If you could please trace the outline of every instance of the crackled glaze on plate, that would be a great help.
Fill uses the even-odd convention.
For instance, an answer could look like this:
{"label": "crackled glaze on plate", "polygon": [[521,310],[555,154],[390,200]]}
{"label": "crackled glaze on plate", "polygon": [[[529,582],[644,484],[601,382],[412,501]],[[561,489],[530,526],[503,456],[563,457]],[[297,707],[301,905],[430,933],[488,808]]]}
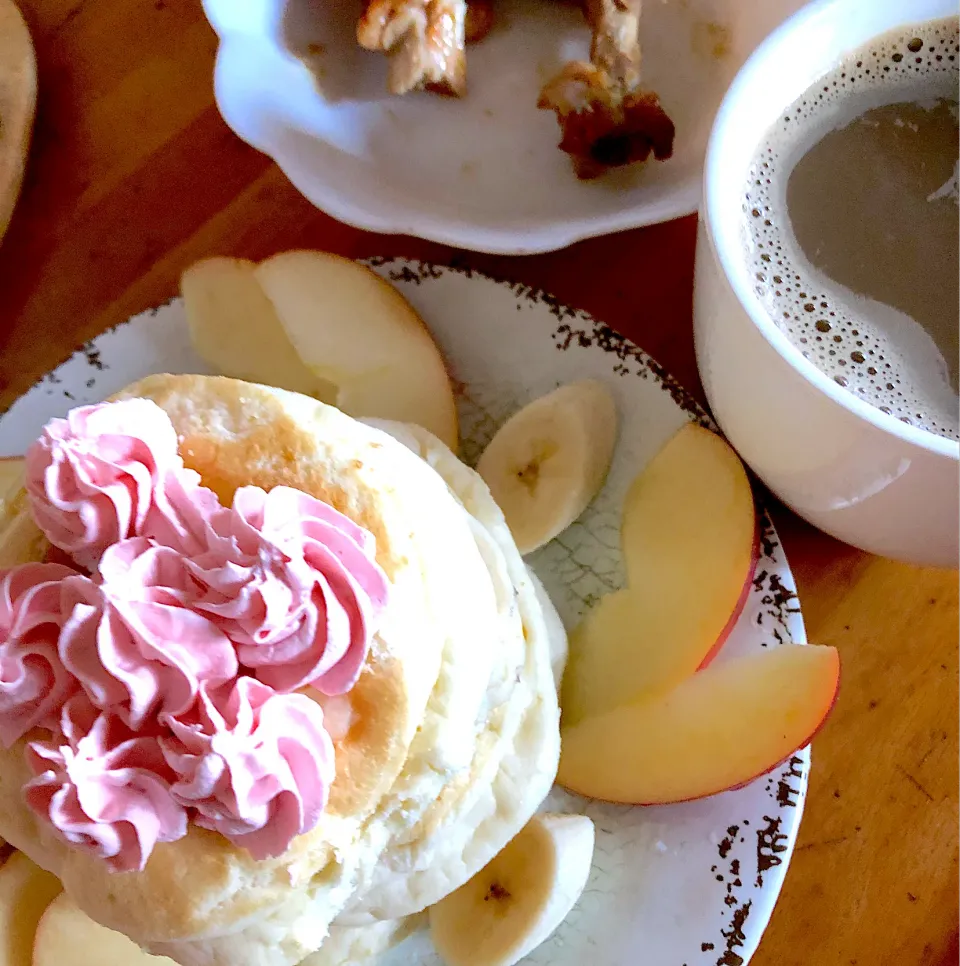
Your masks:
{"label": "crackled glaze on plate", "polygon": [[[569,628],[602,595],[623,585],[619,538],[620,506],[630,482],[671,436],[690,419],[711,427],[710,419],[661,367],[633,344],[583,313],[564,307],[546,294],[466,272],[411,262],[377,260],[374,269],[397,285],[426,321],[442,349],[458,389],[463,457],[472,464],[504,418],[528,401],[566,381],[589,376],[603,380],[615,394],[621,419],[620,436],[607,485],[585,514],[559,538],[529,558]],[[755,950],[781,887],[802,814],[810,757],[805,749],[774,771],[743,788],[682,805],[640,808],[590,802],[556,788],[544,808],[588,813],[598,827],[594,867],[585,893],[562,927],[525,962],[559,966],[743,966]],[[46,420],[79,404],[97,401],[150,372],[208,372],[190,346],[182,303],[178,299],[103,334],[34,386],[0,420],[0,455],[22,453]],[[793,581],[773,527],[763,515],[761,552],[748,604],[717,660],[786,642],[806,641]],[[407,941],[387,958],[391,966],[441,966],[424,933]]]}
{"label": "crackled glaze on plate", "polygon": [[548,0],[496,0],[498,25],[483,43],[468,50],[468,96],[458,100],[418,94],[395,98],[386,92],[386,57],[357,47],[356,24],[362,5],[356,0],[204,0],[206,13],[221,39],[215,74],[216,99],[224,119],[241,138],[272,157],[309,201],[344,222],[374,231],[409,234],[483,252],[524,253],[556,249],[583,238],[662,221],[693,212],[699,206],[702,162],[713,117],[733,76],[762,38],[801,5],[801,0],[647,0],[643,13],[643,84],[658,92],[677,129],[674,154],[670,161],[623,168],[593,182],[577,182],[567,157],[558,150],[559,130],[553,113],[536,109],[538,90],[567,60],[588,57],[590,34],[576,5]]}

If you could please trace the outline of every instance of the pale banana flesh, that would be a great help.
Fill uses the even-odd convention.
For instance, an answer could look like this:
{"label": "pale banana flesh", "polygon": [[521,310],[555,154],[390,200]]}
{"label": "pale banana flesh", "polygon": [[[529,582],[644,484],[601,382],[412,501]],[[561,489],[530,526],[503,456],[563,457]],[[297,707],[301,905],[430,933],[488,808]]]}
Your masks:
{"label": "pale banana flesh", "polygon": [[448,966],[512,966],[551,936],[573,908],[586,884],[592,863],[595,835],[593,823],[587,816],[545,813],[535,816],[483,870],[429,910],[431,937],[438,952]]}
{"label": "pale banana flesh", "polygon": [[579,517],[603,486],[613,454],[617,429],[617,414],[613,397],[603,384],[592,379],[567,384],[533,401],[513,415],[494,436],[476,466],[504,514],[521,554],[528,554],[553,539]]}

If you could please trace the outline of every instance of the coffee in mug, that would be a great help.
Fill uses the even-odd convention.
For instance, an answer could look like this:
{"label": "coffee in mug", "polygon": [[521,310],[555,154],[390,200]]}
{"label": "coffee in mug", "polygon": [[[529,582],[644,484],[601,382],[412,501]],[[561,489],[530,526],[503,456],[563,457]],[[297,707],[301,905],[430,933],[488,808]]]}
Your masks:
{"label": "coffee in mug", "polygon": [[848,55],[786,109],[760,142],[743,191],[743,247],[758,296],[783,333],[814,365],[848,391],[902,421],[951,439],[958,439],[958,332],[960,325],[957,168],[958,158],[958,19],[953,17],[909,26],[880,37]]}

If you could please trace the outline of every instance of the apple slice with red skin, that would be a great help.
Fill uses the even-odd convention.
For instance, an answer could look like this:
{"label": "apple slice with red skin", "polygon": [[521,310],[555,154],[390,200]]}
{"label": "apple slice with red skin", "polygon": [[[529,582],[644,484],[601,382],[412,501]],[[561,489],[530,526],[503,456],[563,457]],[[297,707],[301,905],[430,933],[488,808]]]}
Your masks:
{"label": "apple slice with red skin", "polygon": [[723,439],[697,425],[688,423],[669,440],[633,483],[625,499],[621,536],[628,580],[627,588],[604,597],[571,634],[569,662],[563,680],[561,704],[566,725],[610,710],[645,693],[667,689],[708,664],[724,644],[749,596],[758,554],[758,528],[750,481],[737,455]]}
{"label": "apple slice with red skin", "polygon": [[766,773],[809,742],[822,725],[834,703],[839,688],[839,657],[835,648],[789,644],[716,663],[664,692],[652,694],[562,729],[558,782],[569,790],[593,798],[632,804],[667,804],[696,799],[741,786]]}
{"label": "apple slice with red skin", "polygon": [[756,520],[752,554],[748,565],[747,576],[733,610],[726,624],[718,636],[716,641],[699,665],[698,670],[706,668],[717,656],[728,639],[746,607],[748,600],[754,588],[753,581],[760,555],[760,535],[759,520]]}
{"label": "apple slice with red skin", "polygon": [[173,960],[166,957],[154,956],[142,950],[126,936],[97,923],[80,910],[69,896],[62,894],[51,903],[37,926],[33,949],[33,966],[176,966]]}

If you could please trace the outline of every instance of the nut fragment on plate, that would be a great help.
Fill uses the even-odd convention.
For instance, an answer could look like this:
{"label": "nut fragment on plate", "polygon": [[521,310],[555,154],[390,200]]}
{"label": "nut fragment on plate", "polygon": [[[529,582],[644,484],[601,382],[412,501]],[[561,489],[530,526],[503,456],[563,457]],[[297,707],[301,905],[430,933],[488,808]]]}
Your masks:
{"label": "nut fragment on plate", "polygon": [[451,96],[462,96],[466,89],[465,37],[467,13],[467,0],[368,0],[366,9],[358,24],[357,37],[359,44],[366,49],[386,52],[390,59],[388,87],[392,93],[401,94],[420,89]]}
{"label": "nut fragment on plate", "polygon": [[557,76],[546,83],[541,92],[538,107],[555,110],[562,133],[560,148],[571,156],[577,176],[582,179],[596,178],[610,168],[644,161],[652,154],[658,160],[668,159],[672,154],[675,128],[655,93],[641,89],[640,0],[584,0],[585,11],[593,32],[590,63],[575,61],[566,64]]}
{"label": "nut fragment on plate", "polygon": [[468,0],[465,28],[465,39],[467,44],[476,44],[482,42],[489,33],[493,26],[495,17],[492,0]]}
{"label": "nut fragment on plate", "polygon": [[[655,93],[642,89],[640,29],[642,0],[581,0],[584,13],[593,33],[589,62],[571,61],[541,89],[537,107],[555,110],[563,134],[559,147],[571,156],[576,175],[583,180],[597,177],[609,169],[647,160],[651,154],[659,161],[672,156],[675,129]],[[494,23],[493,0],[369,0],[357,28],[358,43],[369,50],[386,52],[390,59],[388,90],[399,95],[421,89],[461,98],[466,92],[466,43],[478,43],[488,34]]]}

